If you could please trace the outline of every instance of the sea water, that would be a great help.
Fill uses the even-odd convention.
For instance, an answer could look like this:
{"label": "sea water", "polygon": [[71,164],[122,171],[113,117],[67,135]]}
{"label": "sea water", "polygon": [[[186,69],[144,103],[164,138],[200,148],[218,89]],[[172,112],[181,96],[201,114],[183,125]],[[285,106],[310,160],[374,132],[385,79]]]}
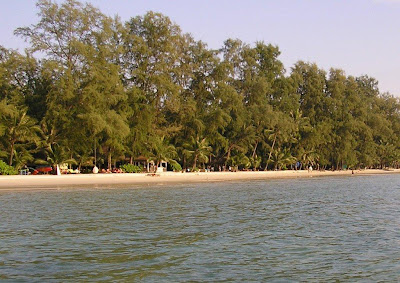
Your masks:
{"label": "sea water", "polygon": [[207,281],[349,281],[394,282],[400,280],[400,175],[374,176],[328,177],[318,178],[176,185],[164,184],[134,188],[127,186],[99,188],[78,187],[41,191],[0,191],[0,281],[60,281],[135,281],[158,282]]}

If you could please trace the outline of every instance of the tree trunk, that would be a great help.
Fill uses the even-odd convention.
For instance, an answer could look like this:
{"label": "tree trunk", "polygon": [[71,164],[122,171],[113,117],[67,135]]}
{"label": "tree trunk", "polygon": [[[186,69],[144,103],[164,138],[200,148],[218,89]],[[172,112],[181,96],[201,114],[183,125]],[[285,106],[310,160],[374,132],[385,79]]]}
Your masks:
{"label": "tree trunk", "polygon": [[257,140],[252,154],[252,158],[254,159],[256,154],[257,147],[259,142]]}
{"label": "tree trunk", "polygon": [[252,154],[252,158],[254,163],[253,164],[253,170],[256,171],[256,164],[255,159],[257,147],[259,142],[257,140],[256,143],[254,147],[253,153]]}
{"label": "tree trunk", "polygon": [[9,162],[9,166],[12,166],[12,162],[14,153],[13,150],[14,152],[14,147],[15,143],[16,142],[12,141],[11,146],[10,158]]}
{"label": "tree trunk", "polygon": [[194,161],[192,171],[196,170],[194,169],[196,168],[198,155],[196,154],[194,157]]}
{"label": "tree trunk", "polygon": [[231,150],[233,146],[231,146],[228,148],[227,157],[225,163],[225,168],[224,172],[226,169],[228,160],[230,159],[231,151]]}
{"label": "tree trunk", "polygon": [[108,169],[111,170],[112,161],[111,150],[111,148],[108,153]]}
{"label": "tree trunk", "polygon": [[97,164],[97,159],[96,144],[96,140],[94,140],[94,166],[98,165]]}
{"label": "tree trunk", "polygon": [[269,160],[270,162],[271,156],[273,151],[277,136],[277,133],[275,133],[273,142],[270,153],[269,154],[269,155],[265,169],[265,171],[267,171]]}

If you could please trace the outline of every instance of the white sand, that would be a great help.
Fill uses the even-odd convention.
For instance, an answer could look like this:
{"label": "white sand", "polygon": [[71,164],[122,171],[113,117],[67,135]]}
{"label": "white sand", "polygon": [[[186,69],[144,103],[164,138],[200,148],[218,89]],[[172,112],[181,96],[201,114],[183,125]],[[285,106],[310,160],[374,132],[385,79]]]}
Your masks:
{"label": "white sand", "polygon": [[[0,190],[31,189],[54,189],[81,185],[98,187],[122,184],[141,185],[161,184],[172,183],[190,183],[231,181],[240,180],[255,180],[287,178],[305,178],[327,176],[352,176],[352,170],[338,171],[316,171],[308,172],[307,170],[297,171],[286,170],[288,171],[262,171],[254,172],[250,171],[244,172],[212,172],[190,173],[179,173],[169,172],[161,173],[156,176],[150,176],[147,174],[138,173],[126,174],[76,174],[58,176],[54,175],[0,176]],[[400,169],[394,170],[355,170],[353,175],[389,174],[400,173]]]}

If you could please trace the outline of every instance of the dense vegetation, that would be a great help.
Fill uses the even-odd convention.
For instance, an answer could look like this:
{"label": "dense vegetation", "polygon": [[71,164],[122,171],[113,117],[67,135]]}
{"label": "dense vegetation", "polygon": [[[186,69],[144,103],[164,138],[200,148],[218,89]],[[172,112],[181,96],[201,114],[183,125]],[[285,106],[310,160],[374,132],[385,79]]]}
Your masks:
{"label": "dense vegetation", "polygon": [[259,42],[252,46],[235,39],[227,39],[220,50],[211,50],[203,43],[182,32],[167,16],[151,12],[132,18],[124,23],[118,18],[110,18],[90,5],[71,0],[59,5],[49,0],[41,0],[37,3],[40,19],[36,25],[16,29],[15,34],[27,40],[30,47],[23,53],[0,47],[0,157],[8,164],[18,169],[26,164],[58,164],[66,162],[81,166],[95,164],[111,168],[116,162],[129,163],[138,156],[144,155],[158,162],[164,160],[171,161],[175,168],[229,167],[275,169],[289,168],[298,161],[326,169],[397,166],[400,159],[400,104],[398,99],[389,94],[379,92],[377,80],[367,76],[356,77],[346,76],[343,70],[331,69],[328,73],[312,63],[297,62],[288,72],[279,60],[279,47]]}

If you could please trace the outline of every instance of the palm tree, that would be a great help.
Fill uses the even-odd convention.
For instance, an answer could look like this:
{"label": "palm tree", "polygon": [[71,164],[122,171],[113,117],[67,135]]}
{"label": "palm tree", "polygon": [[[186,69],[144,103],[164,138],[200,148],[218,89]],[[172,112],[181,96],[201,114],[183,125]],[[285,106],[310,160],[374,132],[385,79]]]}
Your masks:
{"label": "palm tree", "polygon": [[240,166],[242,166],[247,169],[248,168],[252,165],[250,158],[248,158],[244,153],[240,153],[238,154],[233,156],[231,159],[232,166],[236,167],[236,169]]}
{"label": "palm tree", "polygon": [[276,147],[282,146],[282,143],[293,143],[297,141],[296,137],[298,130],[294,122],[292,117],[287,116],[282,113],[277,112],[275,119],[271,125],[270,128],[265,130],[264,134],[267,140],[272,141],[272,145],[271,145],[265,170],[267,170],[273,153]]}
{"label": "palm tree", "polygon": [[225,167],[227,166],[228,162],[232,162],[231,157],[232,153],[234,150],[238,151],[242,153],[247,152],[248,148],[248,147],[252,142],[255,137],[254,129],[252,126],[248,126],[244,124],[242,126],[237,129],[232,130],[229,138],[227,143],[225,147],[226,148],[226,152]]}
{"label": "palm tree", "polygon": [[156,137],[152,139],[152,142],[150,146],[150,158],[154,160],[156,163],[156,168],[158,168],[162,160],[173,164],[178,163],[175,159],[177,155],[177,153],[175,147],[169,143],[165,138],[164,136],[162,137]]}
{"label": "palm tree", "polygon": [[54,144],[49,144],[45,149],[44,147],[44,152],[46,156],[46,160],[38,159],[35,160],[35,163],[42,164],[49,164],[53,167],[53,171],[57,165],[65,164],[64,163],[72,164],[76,165],[77,163],[75,159],[71,157],[71,156],[70,152],[66,151],[64,147],[56,143],[52,143]]}
{"label": "palm tree", "polygon": [[16,144],[34,141],[38,138],[38,133],[40,132],[40,128],[37,125],[34,119],[27,115],[27,109],[19,109],[15,107],[9,106],[9,111],[5,113],[2,118],[2,123],[8,130],[5,135],[6,135],[6,140],[9,147],[9,165],[11,166],[13,163],[14,156],[16,152]]}
{"label": "palm tree", "polygon": [[192,169],[195,170],[197,163],[197,161],[205,163],[207,163],[212,150],[212,147],[208,145],[208,143],[205,138],[204,138],[200,140],[198,136],[196,139],[192,137],[190,143],[186,143],[182,146],[186,149],[184,149],[184,154],[189,157],[193,159],[193,165]]}
{"label": "palm tree", "polygon": [[272,156],[271,160],[274,165],[275,170],[279,169],[279,170],[283,168],[287,165],[293,164],[296,160],[296,158],[291,155],[290,151],[286,148],[283,150],[282,151],[279,147],[274,153]]}
{"label": "palm tree", "polygon": [[265,171],[266,171],[270,162],[277,138],[280,132],[280,129],[277,127],[272,128],[274,129],[265,130],[265,134],[267,135],[267,139],[270,140],[272,140],[272,143],[271,148],[269,153],[267,162],[265,167]]}
{"label": "palm tree", "polygon": [[17,145],[15,146],[14,155],[14,165],[15,169],[19,170],[30,162],[34,160],[32,153],[33,150],[29,150],[25,148],[25,145]]}
{"label": "palm tree", "polygon": [[301,159],[303,164],[309,164],[313,166],[316,165],[318,158],[319,160],[319,155],[317,154],[315,150],[309,150],[307,151],[303,151],[301,154]]}
{"label": "palm tree", "polygon": [[260,159],[262,158],[256,155],[255,157],[250,157],[249,160],[250,164],[254,171],[258,169],[261,164],[262,159]]}
{"label": "palm tree", "polygon": [[72,158],[71,152],[66,145],[61,143],[60,137],[57,131],[46,123],[42,123],[41,126],[42,127],[40,133],[41,135],[39,143],[37,145],[38,151],[42,153],[45,158],[44,160],[39,158],[35,160],[35,163],[40,164],[49,164],[54,168],[58,165],[65,163],[77,165],[76,159]]}

